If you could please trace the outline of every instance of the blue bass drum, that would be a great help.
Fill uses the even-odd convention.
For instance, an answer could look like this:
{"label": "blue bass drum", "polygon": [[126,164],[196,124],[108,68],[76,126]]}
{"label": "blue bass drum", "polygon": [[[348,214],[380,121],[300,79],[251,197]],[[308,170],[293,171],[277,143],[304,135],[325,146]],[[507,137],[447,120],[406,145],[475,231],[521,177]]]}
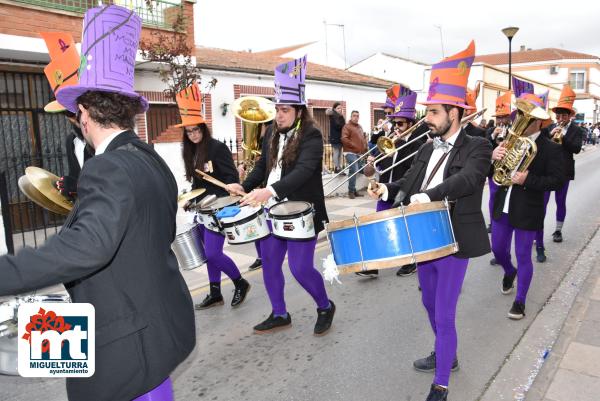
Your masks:
{"label": "blue bass drum", "polygon": [[351,219],[328,223],[326,228],[333,256],[340,273],[347,273],[373,269],[381,269],[398,267],[406,264],[431,260],[450,255],[458,251],[458,245],[454,237],[447,204],[443,202],[431,202],[415,204],[374,213]]}

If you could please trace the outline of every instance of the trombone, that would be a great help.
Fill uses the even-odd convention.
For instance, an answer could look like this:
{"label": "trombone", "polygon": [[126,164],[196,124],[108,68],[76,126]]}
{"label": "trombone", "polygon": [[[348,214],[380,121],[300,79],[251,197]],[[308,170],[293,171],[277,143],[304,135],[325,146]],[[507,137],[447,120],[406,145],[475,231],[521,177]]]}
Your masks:
{"label": "trombone", "polygon": [[[382,160],[392,155],[426,135],[429,136],[430,130],[429,130],[412,139],[401,146],[395,147],[394,142],[392,147],[390,147],[388,152],[383,151],[383,153],[376,158],[372,163],[375,166]],[[461,119],[461,128],[468,123],[482,115],[487,109],[485,108]],[[383,170],[378,172],[379,174],[383,174],[389,171],[405,161],[413,157],[419,151],[416,151]],[[364,169],[367,166],[364,166],[348,177],[334,188],[324,195],[328,196]],[[425,117],[424,117],[413,126],[403,133],[403,137],[413,131],[420,125],[424,123]],[[331,181],[330,179],[324,186]],[[379,139],[378,144],[379,146]]]}
{"label": "trombone", "polygon": [[[461,128],[468,123],[482,115],[487,109],[485,108],[477,112],[461,119]],[[403,162],[413,157],[419,151],[416,151],[411,154],[393,164],[385,169],[381,171],[377,170],[379,174],[384,174],[397,166]],[[430,130],[425,133],[421,135],[429,134]],[[414,139],[420,138],[420,136]]]}

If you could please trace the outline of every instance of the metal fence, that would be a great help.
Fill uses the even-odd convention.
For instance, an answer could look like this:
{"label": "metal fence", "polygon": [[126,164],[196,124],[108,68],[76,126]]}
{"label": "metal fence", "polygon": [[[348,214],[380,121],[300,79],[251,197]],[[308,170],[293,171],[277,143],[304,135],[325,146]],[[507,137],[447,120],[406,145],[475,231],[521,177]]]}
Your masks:
{"label": "metal fence", "polygon": [[14,0],[15,2],[33,5],[41,7],[84,14],[87,9],[97,6],[99,3],[106,4],[113,4],[122,6],[129,9],[133,9],[142,20],[143,24],[148,26],[164,28],[170,28],[182,6],[181,1],[177,0],[168,1],[164,0],[152,0],[149,4],[144,0],[41,0]]}

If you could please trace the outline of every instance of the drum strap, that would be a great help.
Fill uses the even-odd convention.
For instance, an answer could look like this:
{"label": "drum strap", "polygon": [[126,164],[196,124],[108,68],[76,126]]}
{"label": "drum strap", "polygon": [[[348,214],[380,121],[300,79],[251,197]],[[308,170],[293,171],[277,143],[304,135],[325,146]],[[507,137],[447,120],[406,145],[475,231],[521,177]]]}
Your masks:
{"label": "drum strap", "polygon": [[422,192],[426,190],[431,182],[433,178],[441,166],[445,159],[446,159],[450,152],[447,152],[443,154],[443,155],[438,161],[431,172],[425,184],[421,187],[420,191]]}

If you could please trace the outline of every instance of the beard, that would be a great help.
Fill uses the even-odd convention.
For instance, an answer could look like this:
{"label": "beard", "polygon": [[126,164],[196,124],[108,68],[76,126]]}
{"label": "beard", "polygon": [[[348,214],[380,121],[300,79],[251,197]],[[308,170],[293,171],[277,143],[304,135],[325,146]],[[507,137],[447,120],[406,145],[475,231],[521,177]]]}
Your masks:
{"label": "beard", "polygon": [[449,130],[452,124],[452,123],[449,118],[445,118],[447,119],[439,125],[435,125],[430,123],[427,123],[428,128],[431,130],[430,135],[432,137],[441,137],[445,135]]}

